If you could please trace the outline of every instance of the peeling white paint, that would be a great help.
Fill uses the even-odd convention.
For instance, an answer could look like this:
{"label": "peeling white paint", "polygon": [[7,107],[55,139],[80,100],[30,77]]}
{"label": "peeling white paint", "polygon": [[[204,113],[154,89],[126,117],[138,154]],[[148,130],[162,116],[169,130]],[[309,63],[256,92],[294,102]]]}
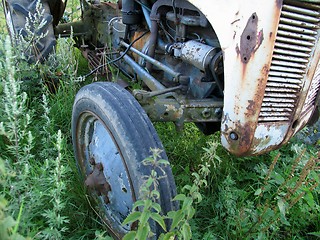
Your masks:
{"label": "peeling white paint", "polygon": [[279,125],[269,125],[261,124],[257,126],[255,133],[254,138],[258,143],[253,149],[253,153],[259,153],[273,146],[277,146],[281,144],[283,141],[285,137],[288,130],[289,124]]}

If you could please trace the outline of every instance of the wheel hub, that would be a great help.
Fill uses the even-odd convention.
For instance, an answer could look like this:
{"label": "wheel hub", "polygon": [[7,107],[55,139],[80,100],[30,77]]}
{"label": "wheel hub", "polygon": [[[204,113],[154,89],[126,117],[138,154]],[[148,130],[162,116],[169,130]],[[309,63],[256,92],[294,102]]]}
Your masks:
{"label": "wheel hub", "polygon": [[93,166],[93,170],[87,177],[85,181],[85,185],[91,190],[92,190],[96,191],[97,195],[103,197],[105,204],[111,203],[108,196],[108,192],[111,191],[111,187],[109,183],[107,181],[103,173],[103,165],[100,163],[96,164],[94,159],[92,158],[91,157],[90,162]]}

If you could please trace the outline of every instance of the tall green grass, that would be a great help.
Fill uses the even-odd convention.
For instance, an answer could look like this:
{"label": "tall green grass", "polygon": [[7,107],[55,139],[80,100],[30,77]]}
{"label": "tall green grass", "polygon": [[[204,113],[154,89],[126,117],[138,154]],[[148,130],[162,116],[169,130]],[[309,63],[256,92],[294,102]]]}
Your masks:
{"label": "tall green grass", "polygon": [[[105,230],[88,202],[85,190],[79,178],[73,154],[70,136],[70,123],[73,99],[79,86],[75,83],[77,64],[76,58],[79,54],[74,53],[71,39],[60,39],[55,55],[49,58],[47,65],[30,65],[23,61],[11,46],[9,36],[1,36],[0,52],[4,53],[0,57],[1,97],[0,104],[0,139],[1,163],[0,194],[1,198],[0,239],[19,239],[22,235],[37,239],[93,239]],[[66,49],[70,49],[70,55],[66,54]]]}
{"label": "tall green grass", "polygon": [[[56,53],[49,58],[46,64],[29,65],[10,46],[9,38],[3,33],[0,38],[0,96],[0,239],[21,239],[28,237],[35,239],[108,239],[105,229],[89,203],[83,184],[79,177],[72,150],[70,123],[73,99],[78,89],[86,83],[77,83],[77,77],[86,73],[88,68],[79,51],[73,48],[72,39],[59,39]],[[206,170],[205,178],[207,186],[201,185],[197,191],[201,194],[202,201],[191,206],[196,210],[187,224],[191,227],[192,239],[315,239],[320,233],[320,164],[317,156],[318,146],[305,145],[299,140],[293,141],[279,150],[257,157],[236,158],[223,149],[219,141],[219,133],[206,137],[192,124],[187,124],[182,132],[176,133],[173,123],[156,123],[155,125],[168,154],[178,187],[180,193],[186,185],[192,186],[194,182],[193,174]],[[3,15],[0,15],[0,23],[3,28]]]}

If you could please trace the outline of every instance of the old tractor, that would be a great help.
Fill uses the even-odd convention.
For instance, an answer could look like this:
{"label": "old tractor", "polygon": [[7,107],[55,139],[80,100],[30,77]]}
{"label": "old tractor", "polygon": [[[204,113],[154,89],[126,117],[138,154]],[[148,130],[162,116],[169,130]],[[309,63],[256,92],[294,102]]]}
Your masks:
{"label": "old tractor", "polygon": [[[139,197],[139,188],[144,180],[143,176],[150,175],[151,167],[140,163],[150,155],[150,148],[164,149],[151,122],[162,121],[174,122],[179,129],[186,122],[194,122],[205,135],[220,131],[222,145],[229,151],[238,156],[244,156],[261,154],[280,147],[287,142],[308,123],[314,122],[319,116],[317,107],[320,83],[320,28],[320,0],[209,0],[120,0],[116,3],[102,0],[79,0],[81,20],[72,22],[61,22],[67,1],[57,0],[3,0],[8,29],[11,36],[27,34],[25,30],[26,17],[36,11],[37,4],[42,3],[44,24],[37,34],[46,33],[44,37],[33,44],[32,51],[26,54],[31,61],[43,61],[54,48],[57,37],[73,37],[77,47],[88,60],[92,70],[89,74],[105,71],[106,65],[118,69],[126,76],[126,81],[96,82],[85,86],[77,93],[73,107],[72,134],[75,156],[84,180],[90,191],[93,201],[113,236],[119,239],[135,226],[120,224],[132,210],[132,205]],[[157,171],[165,176],[159,181],[160,203],[163,213],[176,209],[177,205],[172,200],[176,193],[174,180],[170,167],[166,166]],[[133,90],[125,87],[135,82],[141,82],[141,88]],[[161,228],[155,223],[151,223],[153,232],[160,234]],[[163,150],[161,158],[167,158]]]}

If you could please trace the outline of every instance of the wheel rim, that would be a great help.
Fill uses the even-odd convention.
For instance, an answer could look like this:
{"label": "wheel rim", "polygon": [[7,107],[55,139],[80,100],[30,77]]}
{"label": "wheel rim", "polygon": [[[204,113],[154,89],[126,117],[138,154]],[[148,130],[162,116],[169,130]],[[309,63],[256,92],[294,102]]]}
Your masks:
{"label": "wheel rim", "polygon": [[[117,144],[113,135],[106,125],[94,114],[90,112],[86,112],[80,116],[77,126],[77,131],[76,144],[78,155],[78,162],[82,172],[86,179],[85,181],[93,198],[105,216],[105,220],[113,232],[115,227],[122,232],[130,231],[130,225],[121,225],[124,220],[132,210],[132,206],[136,199],[133,191],[130,177],[120,149]],[[100,174],[99,180],[96,176],[98,171],[96,166],[102,166],[102,170],[99,169],[103,175]],[[104,181],[109,185],[111,189],[107,191],[101,191],[101,186],[105,189],[109,187],[105,185]],[[105,180],[101,180],[101,176],[103,176]],[[92,184],[92,178],[94,183]]]}

